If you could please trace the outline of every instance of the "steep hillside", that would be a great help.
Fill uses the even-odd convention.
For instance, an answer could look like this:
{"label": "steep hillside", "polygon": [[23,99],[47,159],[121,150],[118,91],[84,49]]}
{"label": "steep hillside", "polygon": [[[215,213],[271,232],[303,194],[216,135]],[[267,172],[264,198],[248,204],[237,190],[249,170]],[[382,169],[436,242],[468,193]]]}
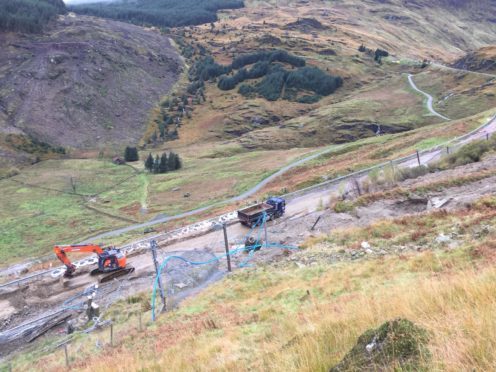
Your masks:
{"label": "steep hillside", "polygon": [[469,53],[465,56],[457,60],[453,65],[453,67],[461,69],[481,72],[492,73],[496,74],[496,45],[485,47]]}
{"label": "steep hillside", "polygon": [[[205,81],[205,90],[210,106],[195,108],[196,114],[180,128],[178,145],[229,139],[249,150],[317,146],[332,143],[341,143],[375,135],[380,127],[383,134],[409,130],[440,121],[422,110],[422,98],[412,92],[408,85],[405,73],[423,73],[434,68],[421,68],[423,59],[448,63],[465,54],[468,49],[496,42],[496,26],[489,17],[495,3],[483,1],[470,5],[445,1],[374,1],[360,2],[349,0],[334,2],[285,1],[246,1],[247,8],[224,12],[216,24],[175,30],[176,38],[182,42],[184,52],[193,61],[209,53],[218,64],[227,65],[244,54],[270,49],[282,49],[305,59],[307,66],[315,66],[332,75],[343,77],[344,85],[331,95],[309,103],[299,101],[285,102],[284,97],[272,102],[255,95],[241,94],[242,86],[226,91],[218,89],[220,81]],[[456,118],[467,116],[492,108],[495,102],[491,95],[495,87],[491,85],[472,91],[468,100],[463,97],[456,101]],[[436,104],[450,104],[444,100],[453,88],[445,83],[447,74],[436,74],[432,82],[440,86]],[[374,59],[374,51],[378,48],[387,50],[390,56],[377,63]],[[458,89],[467,91],[475,86],[453,77]],[[472,101],[480,102],[481,107],[473,108]],[[365,46],[365,51],[359,52],[360,45]]]}
{"label": "steep hillside", "polygon": [[[88,334],[81,333],[69,339],[68,355],[71,370],[94,371],[112,371],[116,369],[115,353],[128,370],[157,370],[190,371],[327,371],[338,363],[355,344],[360,334],[399,317],[407,319],[428,332],[422,368],[398,368],[406,361],[402,357],[404,350],[412,349],[411,344],[393,339],[392,360],[381,368],[372,368],[377,360],[365,358],[365,368],[345,368],[332,371],[400,371],[404,370],[447,371],[470,370],[493,371],[496,365],[494,350],[496,326],[493,315],[496,307],[494,290],[496,234],[496,162],[496,154],[488,151],[480,161],[401,181],[369,175],[367,183],[371,187],[361,193],[356,190],[344,195],[345,201],[331,197],[316,209],[317,199],[305,204],[305,209],[270,223],[267,228],[268,240],[301,247],[282,250],[264,248],[249,254],[233,254],[233,273],[225,273],[224,264],[205,264],[203,268],[225,274],[223,279],[205,288],[190,280],[178,283],[167,294],[168,312],[158,313],[155,323],[150,322],[151,277],[144,292],[137,294],[138,278],[120,284],[117,292],[129,285],[131,296],[107,308],[101,305],[101,319],[113,320],[112,345],[108,329],[98,329]],[[62,338],[58,329],[12,360],[13,370],[58,371],[65,367],[64,352],[59,348]],[[60,298],[59,283],[52,279],[43,286],[5,292],[3,308],[15,313],[25,306],[36,311],[43,302],[35,293],[55,293],[44,301],[49,304],[53,297]],[[203,243],[220,257],[224,249],[221,230],[183,243],[186,250]],[[199,267],[171,263],[163,277],[167,285]],[[468,154],[490,142],[495,150],[496,138],[472,144],[449,157],[457,164]],[[140,265],[136,256],[129,259],[145,277],[145,263],[152,265],[147,255]],[[190,291],[200,287],[202,292],[176,305],[183,298],[185,286]],[[162,258],[176,253],[177,246],[163,246]],[[372,336],[365,345],[383,345]],[[336,208],[345,203],[349,206],[346,210]]]}
{"label": "steep hillside", "polygon": [[40,35],[27,35],[8,33],[0,34],[0,140],[5,148],[14,149],[13,156],[27,149],[16,145],[20,140],[14,136],[23,136],[21,142],[41,141],[56,146],[83,148],[104,148],[136,142],[140,137],[150,109],[174,84],[182,70],[182,62],[168,39],[157,32],[127,24],[90,17],[69,15],[62,16]]}

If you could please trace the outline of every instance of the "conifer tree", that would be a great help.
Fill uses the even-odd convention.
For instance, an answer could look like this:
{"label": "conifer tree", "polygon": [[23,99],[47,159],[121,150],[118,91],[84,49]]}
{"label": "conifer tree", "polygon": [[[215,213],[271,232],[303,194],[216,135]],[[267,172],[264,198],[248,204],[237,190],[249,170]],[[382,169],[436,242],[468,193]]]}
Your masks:
{"label": "conifer tree", "polygon": [[157,154],[154,160],[152,168],[152,172],[156,174],[159,173],[160,165],[160,158]]}
{"label": "conifer tree", "polygon": [[145,167],[147,170],[151,172],[153,167],[154,161],[153,157],[152,156],[150,152],[146,160],[145,161]]}
{"label": "conifer tree", "polygon": [[176,154],[174,152],[170,152],[168,158],[168,169],[171,171],[175,170],[176,160],[175,161]]}
{"label": "conifer tree", "polygon": [[139,160],[139,157],[138,152],[136,147],[131,147],[127,146],[125,149],[124,157],[125,161],[129,161],[130,162]]}
{"label": "conifer tree", "polygon": [[182,166],[181,159],[180,161],[179,155],[176,154],[175,157],[175,168],[173,169],[177,170],[181,168]]}
{"label": "conifer tree", "polygon": [[160,162],[159,169],[159,173],[165,173],[169,170],[168,167],[168,163],[167,154],[164,152],[161,157]]}

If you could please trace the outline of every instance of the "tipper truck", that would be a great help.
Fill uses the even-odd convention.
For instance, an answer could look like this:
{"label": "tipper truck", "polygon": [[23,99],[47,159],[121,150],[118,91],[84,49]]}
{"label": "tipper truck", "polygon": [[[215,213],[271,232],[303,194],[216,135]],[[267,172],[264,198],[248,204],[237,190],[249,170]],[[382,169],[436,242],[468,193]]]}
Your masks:
{"label": "tipper truck", "polygon": [[284,213],[286,204],[285,199],[278,197],[270,197],[267,201],[250,206],[245,208],[238,211],[238,218],[241,223],[247,226],[252,227],[261,222],[263,215],[265,211],[267,220],[269,220],[281,217]]}

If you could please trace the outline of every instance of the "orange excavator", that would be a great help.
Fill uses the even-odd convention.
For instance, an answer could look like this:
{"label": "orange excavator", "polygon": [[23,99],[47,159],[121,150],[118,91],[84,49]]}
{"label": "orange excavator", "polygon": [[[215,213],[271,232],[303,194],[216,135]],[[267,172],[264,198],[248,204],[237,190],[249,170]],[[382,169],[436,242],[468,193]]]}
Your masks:
{"label": "orange excavator", "polygon": [[77,245],[55,246],[54,251],[59,260],[66,266],[64,277],[71,278],[76,270],[76,266],[68,259],[67,253],[72,252],[92,252],[98,255],[98,267],[90,272],[90,275],[96,275],[106,273],[111,273],[99,279],[101,283],[108,281],[120,276],[129,274],[135,270],[134,267],[126,266],[126,255],[121,250],[114,247],[102,248],[98,245],[86,244],[88,245]]}

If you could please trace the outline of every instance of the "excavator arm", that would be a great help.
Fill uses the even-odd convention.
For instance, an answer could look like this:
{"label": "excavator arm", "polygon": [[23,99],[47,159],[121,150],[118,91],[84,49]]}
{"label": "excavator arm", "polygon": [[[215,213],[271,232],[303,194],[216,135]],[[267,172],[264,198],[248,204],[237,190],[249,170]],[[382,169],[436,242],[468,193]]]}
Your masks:
{"label": "excavator arm", "polygon": [[68,277],[72,276],[76,269],[76,267],[70,260],[67,255],[67,253],[72,252],[92,252],[100,256],[104,251],[101,247],[97,245],[93,245],[89,244],[90,245],[77,245],[55,246],[54,251],[57,257],[66,267],[66,271],[64,275]]}

